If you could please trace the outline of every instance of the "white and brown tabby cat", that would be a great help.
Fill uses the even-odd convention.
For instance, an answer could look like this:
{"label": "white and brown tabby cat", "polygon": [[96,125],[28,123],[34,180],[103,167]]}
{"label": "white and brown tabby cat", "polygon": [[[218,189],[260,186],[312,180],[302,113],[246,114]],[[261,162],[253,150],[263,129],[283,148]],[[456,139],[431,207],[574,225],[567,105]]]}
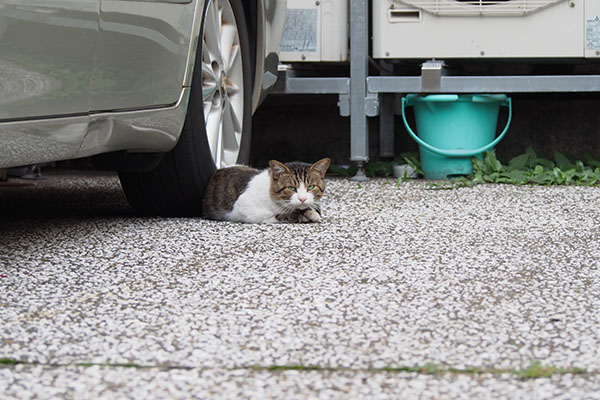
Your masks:
{"label": "white and brown tabby cat", "polygon": [[320,222],[320,207],[318,202],[321,198],[325,189],[325,175],[330,163],[330,158],[324,158],[311,165],[306,163],[294,162],[285,164],[275,160],[269,161],[269,168],[261,171],[243,166],[234,166],[218,170],[208,183],[203,200],[203,216],[208,219],[252,223],[301,222]]}

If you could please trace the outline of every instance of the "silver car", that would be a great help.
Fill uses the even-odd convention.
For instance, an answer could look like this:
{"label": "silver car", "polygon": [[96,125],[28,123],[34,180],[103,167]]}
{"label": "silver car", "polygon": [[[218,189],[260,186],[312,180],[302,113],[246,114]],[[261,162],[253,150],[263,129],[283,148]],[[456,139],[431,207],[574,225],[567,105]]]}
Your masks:
{"label": "silver car", "polygon": [[277,53],[285,16],[285,0],[0,0],[0,168],[4,168],[91,156],[100,167],[117,170],[127,199],[136,208],[146,213],[170,215],[199,214],[204,186],[216,168],[248,161],[252,114],[276,79]]}

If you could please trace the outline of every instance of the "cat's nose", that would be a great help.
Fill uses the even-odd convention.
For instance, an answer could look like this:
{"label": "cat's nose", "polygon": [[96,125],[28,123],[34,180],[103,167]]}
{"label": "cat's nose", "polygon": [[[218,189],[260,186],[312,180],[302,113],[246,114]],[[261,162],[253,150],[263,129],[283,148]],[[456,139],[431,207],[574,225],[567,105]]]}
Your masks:
{"label": "cat's nose", "polygon": [[305,202],[307,198],[303,196],[298,196],[298,200],[303,203]]}

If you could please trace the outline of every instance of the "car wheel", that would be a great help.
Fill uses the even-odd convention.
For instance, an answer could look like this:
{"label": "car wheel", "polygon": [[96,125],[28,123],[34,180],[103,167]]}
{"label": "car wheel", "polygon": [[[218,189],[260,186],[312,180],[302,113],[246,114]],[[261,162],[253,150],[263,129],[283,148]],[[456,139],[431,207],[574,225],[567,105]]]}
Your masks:
{"label": "car wheel", "polygon": [[129,202],[136,209],[147,214],[170,215],[201,215],[201,205],[205,186],[217,168],[247,163],[249,158],[251,127],[252,83],[249,35],[246,25],[241,0],[208,0],[205,9],[187,113],[182,133],[176,146],[166,154],[158,166],[147,173],[119,172],[122,187]]}

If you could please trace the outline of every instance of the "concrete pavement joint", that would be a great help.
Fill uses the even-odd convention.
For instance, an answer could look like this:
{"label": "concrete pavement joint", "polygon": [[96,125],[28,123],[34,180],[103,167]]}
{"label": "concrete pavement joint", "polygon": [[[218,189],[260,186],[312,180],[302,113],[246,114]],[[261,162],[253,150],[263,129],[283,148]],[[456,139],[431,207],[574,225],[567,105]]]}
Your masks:
{"label": "concrete pavement joint", "polygon": [[[428,375],[461,374],[477,375],[490,374],[494,375],[509,374],[515,375],[523,379],[549,378],[557,374],[561,375],[568,374],[592,376],[597,375],[596,371],[589,372],[582,368],[575,367],[569,368],[563,368],[541,364],[539,361],[534,361],[529,367],[522,369],[482,368],[464,368],[442,367],[432,363],[428,363],[422,366],[408,366],[368,368],[325,367],[316,365],[300,365],[244,366],[225,368],[230,371],[245,370],[273,372],[286,371],[295,371],[306,372],[310,371],[331,372],[395,373],[411,373]],[[28,365],[33,366],[41,366],[58,368],[65,367],[81,367],[85,368],[92,367],[115,368],[151,369],[170,370],[184,370],[207,369],[187,366],[142,365],[134,363],[103,363],[83,362],[62,364],[58,363],[42,363],[34,361],[23,361],[7,358],[0,358],[0,366]]]}

